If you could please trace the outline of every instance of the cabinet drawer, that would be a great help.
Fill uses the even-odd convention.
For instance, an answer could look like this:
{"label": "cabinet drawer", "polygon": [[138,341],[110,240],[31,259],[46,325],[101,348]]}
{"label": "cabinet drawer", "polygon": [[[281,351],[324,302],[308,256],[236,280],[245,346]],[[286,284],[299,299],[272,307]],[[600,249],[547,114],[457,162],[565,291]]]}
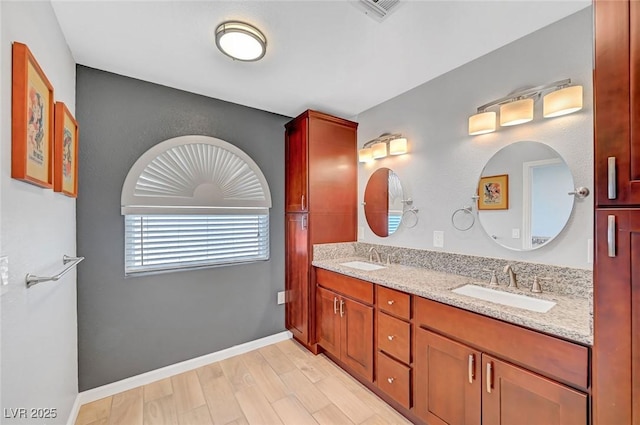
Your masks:
{"label": "cabinet drawer", "polygon": [[407,364],[410,364],[410,324],[399,319],[390,316],[384,313],[378,313],[377,348]]}
{"label": "cabinet drawer", "polygon": [[380,310],[384,311],[396,316],[409,320],[410,318],[410,309],[411,299],[409,294],[377,285],[376,287],[377,295],[377,305]]}
{"label": "cabinet drawer", "polygon": [[410,397],[411,375],[411,369],[403,364],[392,359],[382,353],[378,352],[377,359],[377,383],[379,388],[407,409],[411,409]]}
{"label": "cabinet drawer", "polygon": [[318,285],[367,304],[373,304],[373,284],[354,278],[322,269],[316,267],[316,281]]}

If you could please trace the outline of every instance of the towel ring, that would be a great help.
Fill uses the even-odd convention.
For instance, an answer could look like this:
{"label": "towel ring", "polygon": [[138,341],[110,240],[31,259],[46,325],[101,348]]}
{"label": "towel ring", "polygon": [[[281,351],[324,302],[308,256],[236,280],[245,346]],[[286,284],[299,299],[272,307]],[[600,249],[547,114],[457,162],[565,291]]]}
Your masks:
{"label": "towel ring", "polygon": [[409,228],[414,228],[418,222],[418,218],[417,214],[419,210],[413,207],[404,210],[402,216],[401,223],[404,227]]}
{"label": "towel ring", "polygon": [[465,206],[465,207],[455,210],[451,217],[452,224],[457,230],[464,231],[471,229],[475,222],[475,217],[472,211],[472,206]]}

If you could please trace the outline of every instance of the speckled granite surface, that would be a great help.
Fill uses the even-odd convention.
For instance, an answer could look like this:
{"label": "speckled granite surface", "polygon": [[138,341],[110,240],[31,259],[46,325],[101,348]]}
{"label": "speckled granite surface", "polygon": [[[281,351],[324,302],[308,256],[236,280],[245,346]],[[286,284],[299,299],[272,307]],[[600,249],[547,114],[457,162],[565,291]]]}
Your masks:
{"label": "speckled granite surface", "polygon": [[[482,271],[488,263],[491,268],[503,267],[507,262],[503,260],[430,251],[426,251],[358,243],[314,245],[314,266],[333,271],[451,305],[581,343],[591,345],[593,341],[592,316],[592,291],[589,271],[520,262],[508,262],[514,266],[522,287],[518,289],[507,289],[505,276],[498,273],[501,286],[491,288],[556,302],[556,306],[546,313],[539,313],[480,300],[451,292],[451,290],[469,283],[489,287],[487,273]],[[368,261],[368,251],[371,246],[376,246],[386,260],[387,251],[392,253],[392,264],[385,269],[370,271],[356,269],[340,264],[349,261]],[[554,277],[553,285],[541,281],[544,292],[540,294],[531,293],[528,289],[530,279],[534,274],[543,277]],[[553,290],[560,286],[572,286],[561,290]]]}

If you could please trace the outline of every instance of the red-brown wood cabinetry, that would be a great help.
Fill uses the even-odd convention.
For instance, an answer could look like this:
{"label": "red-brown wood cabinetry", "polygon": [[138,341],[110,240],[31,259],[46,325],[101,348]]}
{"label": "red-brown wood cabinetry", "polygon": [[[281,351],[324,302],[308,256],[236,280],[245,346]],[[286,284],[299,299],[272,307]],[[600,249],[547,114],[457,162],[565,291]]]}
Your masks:
{"label": "red-brown wood cabinetry", "polygon": [[[326,351],[342,362],[347,368],[363,377],[369,382],[373,382],[373,331],[374,311],[373,304],[373,284],[322,270],[317,270],[317,294],[316,298],[317,306],[316,310],[317,318],[317,343]],[[351,282],[356,282],[356,287],[349,286]]]}
{"label": "red-brown wood cabinetry", "polygon": [[640,11],[640,2],[635,0],[594,0],[595,24],[595,58],[594,81],[595,105],[595,189],[596,197],[594,287],[593,405],[593,425],[626,424],[640,425],[640,297],[638,288],[640,276]]}
{"label": "red-brown wood cabinetry", "polygon": [[315,293],[311,270],[312,244],[355,241],[357,232],[357,142],[356,137],[357,123],[309,110],[285,125],[285,211],[286,215],[285,256],[286,269],[285,276],[285,324],[299,342],[315,352]]}
{"label": "red-brown wood cabinetry", "polygon": [[456,308],[421,298],[415,298],[416,337],[414,367],[415,373],[414,396],[415,414],[430,425],[499,424],[586,425],[588,420],[588,348]]}
{"label": "red-brown wood cabinetry", "polygon": [[596,201],[598,206],[631,205],[640,206],[640,2],[625,0],[595,0],[595,59],[594,82],[595,104],[595,177]]}

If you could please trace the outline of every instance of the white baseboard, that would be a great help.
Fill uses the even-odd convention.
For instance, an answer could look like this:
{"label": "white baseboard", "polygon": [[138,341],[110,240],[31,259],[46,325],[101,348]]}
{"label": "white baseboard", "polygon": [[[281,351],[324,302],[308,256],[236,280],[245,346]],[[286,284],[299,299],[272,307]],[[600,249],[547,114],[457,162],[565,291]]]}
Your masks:
{"label": "white baseboard", "polygon": [[292,338],[292,333],[288,331],[284,331],[279,333],[245,343],[199,357],[171,365],[151,371],[79,393],[73,406],[67,425],[74,425],[80,406],[87,403],[94,401],[125,391],[185,372],[219,361],[257,349],[269,345]]}

